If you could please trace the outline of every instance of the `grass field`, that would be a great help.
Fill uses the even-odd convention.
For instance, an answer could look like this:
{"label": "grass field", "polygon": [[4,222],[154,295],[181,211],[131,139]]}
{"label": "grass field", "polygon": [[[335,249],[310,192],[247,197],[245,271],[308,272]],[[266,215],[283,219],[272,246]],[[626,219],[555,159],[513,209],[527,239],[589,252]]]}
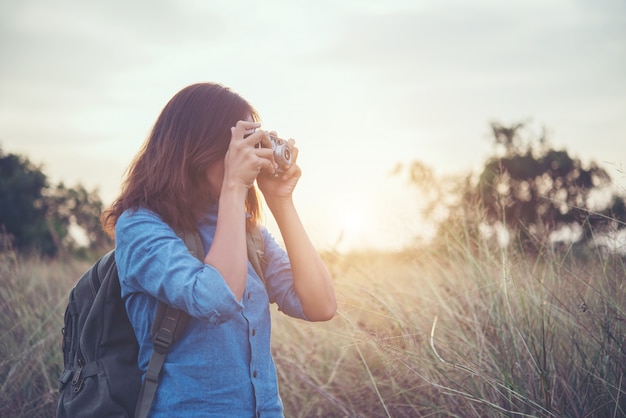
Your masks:
{"label": "grass field", "polygon": [[[530,256],[513,249],[503,250],[487,242],[458,242],[451,238],[444,246],[416,249],[397,254],[364,253],[347,255],[330,253],[324,255],[335,280],[339,306],[337,317],[326,323],[307,323],[273,312],[273,348],[287,417],[535,417],[626,417],[626,266],[623,258],[598,251],[574,258],[570,252],[546,250]],[[90,264],[83,261],[62,262],[20,258],[6,250],[0,256],[0,417],[53,417],[61,362],[60,352],[62,317],[70,287]]]}

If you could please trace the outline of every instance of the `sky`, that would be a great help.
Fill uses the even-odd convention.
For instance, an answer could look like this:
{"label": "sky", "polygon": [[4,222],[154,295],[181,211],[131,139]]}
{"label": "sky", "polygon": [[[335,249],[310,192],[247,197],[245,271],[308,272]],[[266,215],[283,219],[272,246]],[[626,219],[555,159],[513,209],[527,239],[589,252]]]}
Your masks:
{"label": "sky", "polygon": [[[391,175],[395,165],[419,161],[433,168],[439,176],[478,172],[493,151],[489,128],[492,120],[507,124],[524,122],[537,131],[546,127],[550,143],[585,161],[597,161],[612,175],[618,188],[626,189],[626,2],[622,0],[528,0],[524,1],[466,0],[343,0],[287,1],[189,0],[88,1],[0,0],[0,146],[5,153],[21,153],[40,166],[53,182],[97,188],[106,204],[118,194],[125,170],[166,102],[184,86],[208,80],[226,85],[247,99],[260,113],[265,129],[278,131],[281,137],[296,139],[303,173],[294,197],[314,243],[322,249],[399,248],[426,231],[420,219],[420,196],[402,175]],[[268,228],[278,234],[269,215]]]}

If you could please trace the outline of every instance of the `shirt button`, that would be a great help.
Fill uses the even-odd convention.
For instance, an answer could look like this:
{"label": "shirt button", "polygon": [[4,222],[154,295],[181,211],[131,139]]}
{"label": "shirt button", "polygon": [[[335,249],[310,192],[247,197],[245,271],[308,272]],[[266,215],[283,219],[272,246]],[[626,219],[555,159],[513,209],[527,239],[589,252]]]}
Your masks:
{"label": "shirt button", "polygon": [[248,300],[250,300],[251,296],[251,294],[252,293],[248,292],[247,297]]}
{"label": "shirt button", "polygon": [[252,336],[255,336],[256,333],[256,329],[253,329],[251,333]]}
{"label": "shirt button", "polygon": [[258,375],[256,370],[254,370],[253,373],[253,377],[256,378],[257,376]]}
{"label": "shirt button", "polygon": [[215,310],[214,310],[210,312],[208,319],[209,323],[213,324],[214,325],[218,325],[220,322],[220,314]]}

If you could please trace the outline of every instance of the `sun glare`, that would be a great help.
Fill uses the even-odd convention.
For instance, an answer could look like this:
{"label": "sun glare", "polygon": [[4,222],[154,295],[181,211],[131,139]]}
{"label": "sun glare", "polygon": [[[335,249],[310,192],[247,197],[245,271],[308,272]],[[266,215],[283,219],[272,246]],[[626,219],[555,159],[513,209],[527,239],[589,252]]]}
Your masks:
{"label": "sun glare", "polygon": [[342,236],[343,246],[350,248],[362,248],[372,244],[368,241],[369,237],[368,218],[367,214],[362,211],[358,211],[347,209],[339,219],[339,230]]}
{"label": "sun glare", "polygon": [[365,228],[366,223],[364,214],[360,212],[350,212],[345,214],[344,215],[342,225],[343,229],[348,233],[356,233],[363,232]]}

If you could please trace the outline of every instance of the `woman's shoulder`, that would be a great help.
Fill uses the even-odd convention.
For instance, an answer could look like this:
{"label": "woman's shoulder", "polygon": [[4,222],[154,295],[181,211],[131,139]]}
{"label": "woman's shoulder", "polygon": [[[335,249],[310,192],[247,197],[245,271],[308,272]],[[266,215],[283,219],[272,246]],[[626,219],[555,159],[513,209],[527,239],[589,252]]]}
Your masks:
{"label": "woman's shoulder", "polygon": [[161,219],[159,215],[153,211],[144,207],[139,207],[137,208],[130,208],[125,210],[119,217],[118,222],[128,222],[133,220],[142,219],[152,219],[156,220],[161,221]]}
{"label": "woman's shoulder", "polygon": [[143,207],[133,208],[125,210],[118,219],[116,225],[116,233],[131,228],[154,225],[164,224],[160,216],[151,210]]}

